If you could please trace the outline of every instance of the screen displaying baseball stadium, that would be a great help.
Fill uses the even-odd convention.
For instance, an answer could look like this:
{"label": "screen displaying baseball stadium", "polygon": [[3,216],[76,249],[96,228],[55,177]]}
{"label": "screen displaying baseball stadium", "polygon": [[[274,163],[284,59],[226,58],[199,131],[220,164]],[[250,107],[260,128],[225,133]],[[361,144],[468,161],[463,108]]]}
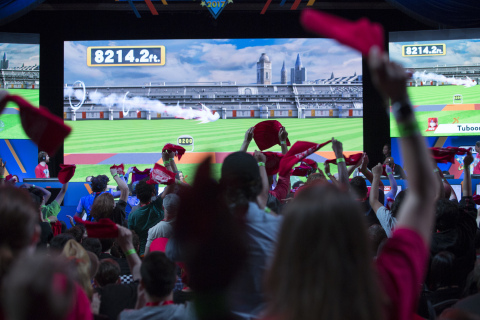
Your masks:
{"label": "screen displaying baseball stadium", "polygon": [[[231,152],[238,151],[249,128],[264,120],[278,120],[287,129],[292,145],[296,140],[322,142],[334,137],[342,141],[346,155],[363,151],[363,107],[362,58],[359,53],[328,39],[219,39],[165,40],[65,41],[64,46],[64,120],[73,129],[64,146],[64,163],[77,165],[74,181],[83,181],[88,176],[107,173],[111,165],[123,163],[126,168],[135,166],[140,170],[152,167],[154,163],[162,163],[161,151],[166,142],[183,146],[187,152],[177,164],[188,182],[192,181],[196,165],[210,155],[214,173],[218,177],[223,159]],[[319,162],[335,157],[330,147],[326,147],[310,157]],[[252,152],[258,148],[252,140],[247,151]],[[268,151],[281,151],[279,144]]]}
{"label": "screen displaying baseball stadium", "polygon": [[[480,29],[463,29],[459,30],[448,30],[397,32],[390,33],[389,51],[390,59],[400,63],[406,68],[412,71],[412,77],[407,83],[407,88],[411,101],[414,106],[420,129],[425,136],[464,136],[480,134],[480,73]],[[391,137],[399,137],[399,131],[391,113],[390,117]]]}
{"label": "screen displaying baseball stadium", "polygon": [[[39,88],[40,84],[39,79],[39,34],[34,34],[0,33],[0,71],[1,75],[0,82],[0,90],[7,90],[9,94],[21,96],[35,106],[39,106]],[[0,118],[0,139],[28,139],[21,125],[18,108],[16,104],[9,102],[7,105]]]}

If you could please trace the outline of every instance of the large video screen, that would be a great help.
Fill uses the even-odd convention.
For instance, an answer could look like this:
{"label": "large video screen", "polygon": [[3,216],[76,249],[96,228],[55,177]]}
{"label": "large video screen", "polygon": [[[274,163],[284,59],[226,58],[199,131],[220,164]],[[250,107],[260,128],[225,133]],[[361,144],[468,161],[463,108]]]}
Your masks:
{"label": "large video screen", "polygon": [[[240,150],[247,129],[262,121],[276,119],[286,127],[291,143],[299,140],[321,142],[335,137],[343,142],[345,153],[349,154],[363,151],[363,107],[362,58],[360,54],[329,39],[183,39],[175,40],[70,41],[64,42],[64,121],[74,129],[65,142],[64,162],[78,165],[74,180],[83,181],[87,176],[107,173],[112,164],[124,163],[126,167],[135,166],[139,169],[151,168],[155,162],[161,163],[161,149],[167,142],[182,145],[187,151],[179,163],[179,168],[191,182],[196,165],[210,155],[217,176],[224,158],[230,153]],[[319,162],[334,157],[331,148],[326,147],[310,157]],[[247,150],[253,152],[257,147],[253,140]],[[279,145],[268,151],[280,151]]]}
{"label": "large video screen", "polygon": [[[39,106],[39,88],[40,84],[39,75],[39,34],[33,34],[0,33],[0,90],[6,90],[11,94],[20,95],[35,106]],[[20,120],[18,107],[13,103],[8,103],[0,118],[0,139],[28,139],[21,125]]]}
{"label": "large video screen", "polygon": [[[390,33],[389,53],[391,59],[402,64],[406,68],[413,72],[413,77],[407,82],[408,92],[415,109],[417,119],[422,133],[426,136],[463,136],[480,134],[480,69],[480,29],[464,29],[460,30],[449,30],[398,32]],[[391,137],[400,137],[396,123],[391,114]]]}

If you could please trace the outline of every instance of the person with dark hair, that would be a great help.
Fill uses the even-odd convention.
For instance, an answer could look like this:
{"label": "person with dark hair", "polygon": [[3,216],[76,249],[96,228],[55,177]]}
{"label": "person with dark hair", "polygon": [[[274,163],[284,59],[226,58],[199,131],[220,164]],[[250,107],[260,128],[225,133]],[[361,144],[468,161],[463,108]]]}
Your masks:
{"label": "person with dark hair", "polygon": [[121,272],[119,264],[115,260],[111,259],[101,259],[98,270],[94,278],[94,284],[96,288],[101,288],[107,285],[112,284],[120,284],[120,272]]}
{"label": "person with dark hair", "polygon": [[49,158],[48,154],[44,151],[40,151],[38,154],[38,164],[35,169],[35,177],[38,178],[50,178],[49,170],[47,164],[48,162],[49,164]]}
{"label": "person with dark hair", "polygon": [[98,257],[99,259],[102,252],[102,247],[99,239],[97,238],[92,238],[86,237],[88,238],[83,239],[82,243],[81,243],[84,249],[93,253]]}
{"label": "person with dark hair", "polygon": [[[90,213],[94,202],[97,197],[105,192],[107,188],[109,179],[106,175],[99,175],[91,179],[91,185],[92,193],[88,195],[81,198],[77,207],[75,215],[79,217],[85,212],[87,216],[85,220],[90,221],[94,220]],[[117,173],[117,169],[110,169],[112,176],[120,189],[121,195],[120,194],[119,208],[126,206],[126,200],[127,200],[129,191],[124,179]],[[119,223],[119,220],[114,222]]]}
{"label": "person with dark hair", "polygon": [[[370,204],[368,194],[368,190],[365,179],[361,176],[357,176],[350,180],[350,190],[355,198],[360,204],[365,215],[366,219],[365,218],[368,227],[374,224],[381,224],[376,215],[374,210]],[[377,192],[379,199],[381,196],[381,200],[383,203],[384,192],[377,187],[375,190],[373,187],[370,189],[370,193]]]}
{"label": "person with dark hair", "polygon": [[140,207],[136,210],[130,213],[128,220],[128,228],[134,231],[139,236],[140,242],[140,255],[144,254],[148,236],[149,229],[164,219],[163,200],[167,194],[171,193],[175,185],[174,184],[168,185],[160,196],[155,197],[155,186],[147,183],[148,177],[138,182],[136,189],[137,198],[140,200]]}
{"label": "person with dark hair", "polygon": [[81,244],[83,240],[84,236],[84,231],[80,226],[80,224],[77,224],[77,225],[65,231],[66,234],[71,234],[77,242]]}
{"label": "person with dark hair", "polygon": [[226,157],[222,165],[220,185],[233,214],[245,221],[246,240],[249,248],[247,260],[229,290],[229,297],[233,312],[244,317],[248,315],[255,317],[263,310],[265,301],[262,290],[263,274],[266,269],[268,260],[272,257],[277,238],[278,229],[280,224],[280,218],[272,215],[260,209],[256,202],[257,196],[262,190],[262,183],[258,164],[254,157],[244,152],[235,152]]}
{"label": "person with dark hair", "polygon": [[[452,252],[442,251],[435,255],[432,259],[430,268],[429,285],[430,290],[423,293],[419,303],[418,315],[429,318],[428,305],[429,301],[438,317],[442,311],[451,306],[459,299],[461,298],[462,291],[455,277],[455,256]],[[448,302],[441,305],[437,305],[443,302]]]}
{"label": "person with dark hair", "polygon": [[386,158],[391,157],[391,148],[390,144],[386,143],[383,147],[382,151],[383,155],[383,159],[385,162]]}
{"label": "person with dark hair", "polygon": [[395,163],[393,157],[387,157],[384,162],[385,165],[390,167],[392,170],[394,175],[396,176],[400,176],[401,179],[407,179],[407,177],[403,169],[400,165],[396,164]]}
{"label": "person with dark hair", "polygon": [[139,288],[139,292],[145,296],[146,302],[146,306],[137,310],[126,310],[120,313],[119,320],[134,320],[148,319],[152,320],[171,319],[194,319],[194,313],[192,304],[188,303],[185,305],[177,304],[173,304],[173,291],[176,280],[176,264],[169,260],[163,252],[155,251],[145,256],[140,269],[141,278]]}
{"label": "person with dark hair", "polygon": [[75,239],[75,237],[70,233],[62,233],[52,238],[50,242],[49,250],[58,252],[59,253],[62,251],[66,243],[71,239]]}

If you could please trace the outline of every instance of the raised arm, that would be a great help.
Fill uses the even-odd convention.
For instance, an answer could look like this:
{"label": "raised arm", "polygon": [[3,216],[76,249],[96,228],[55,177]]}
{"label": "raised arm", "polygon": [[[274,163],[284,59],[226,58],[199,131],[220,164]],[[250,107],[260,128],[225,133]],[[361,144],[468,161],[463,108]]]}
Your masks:
{"label": "raised arm", "polygon": [[66,182],[68,183],[63,184],[61,189],[60,190],[60,191],[55,199],[56,202],[60,205],[63,200],[66,193],[68,189],[68,186],[69,182]]}
{"label": "raised arm", "polygon": [[463,197],[468,197],[472,196],[472,183],[470,171],[470,166],[474,159],[470,151],[464,158],[464,176],[462,189],[462,193]]}
{"label": "raised arm", "polygon": [[[391,191],[390,191],[393,195],[395,197],[397,193],[397,189],[398,189],[397,183],[394,177],[392,169],[387,165],[385,168],[385,170],[387,174],[391,188]],[[380,180],[380,177],[379,178]]]}
{"label": "raised arm", "polygon": [[341,142],[333,138],[332,139],[332,148],[335,154],[337,162],[338,174],[340,187],[348,189],[349,182],[345,160],[343,154],[343,146]]}
{"label": "raised arm", "polygon": [[266,158],[266,157],[263,153],[259,151],[255,151],[254,154],[254,158],[256,159],[259,166],[259,169],[262,182],[262,189],[261,193],[257,196],[257,201],[258,205],[261,209],[265,208],[268,200],[269,188],[268,178],[265,166]]}
{"label": "raised arm", "polygon": [[445,198],[445,190],[442,177],[441,172],[438,167],[435,167],[433,170],[435,178],[437,192],[435,198],[436,200]]}
{"label": "raised arm", "polygon": [[248,147],[250,143],[253,138],[254,132],[254,127],[251,127],[246,131],[244,140],[241,147],[240,151],[247,152]]}
{"label": "raised arm", "polygon": [[[365,153],[363,160],[363,162],[360,168],[360,171],[371,184],[373,181],[373,175],[371,171],[368,168],[369,159],[367,154]],[[383,187],[384,185],[382,181],[380,179],[379,183],[379,187]]]}
{"label": "raised arm", "polygon": [[382,168],[383,170],[382,164],[378,163],[372,170],[373,178],[369,198],[369,202],[372,208],[376,213],[380,207],[381,208],[384,205],[378,200],[379,196],[379,191],[378,193],[380,177],[382,173]]}
{"label": "raised arm", "polygon": [[324,162],[324,167],[325,173],[335,186],[339,187],[339,183],[336,178],[332,175],[330,171],[330,167],[329,163]]}
{"label": "raised arm", "polygon": [[434,183],[434,177],[431,168],[431,157],[426,146],[425,141],[420,132],[406,89],[407,73],[400,65],[390,62],[386,53],[380,54],[378,48],[372,48],[369,57],[369,64],[372,75],[372,79],[378,90],[387,98],[391,99],[393,113],[400,131],[400,144],[405,166],[409,168],[409,190],[399,212],[397,227],[405,227],[416,230],[423,238],[428,247],[430,241],[434,218],[434,202],[435,192],[430,188]]}
{"label": "raised arm", "polygon": [[288,151],[287,143],[288,133],[285,128],[286,127],[282,127],[279,131],[279,134],[278,134],[281,147],[282,154],[286,154]]}
{"label": "raised arm", "polygon": [[47,203],[52,193],[44,188],[37,186],[32,185],[32,184],[25,183],[20,187],[24,187],[28,189],[28,188],[33,187],[39,189],[43,194],[45,201],[45,203]]}
{"label": "raised arm", "polygon": [[126,202],[128,199],[129,190],[127,185],[124,179],[117,173],[117,169],[110,169],[110,171],[119,188],[120,188],[121,195],[120,196],[120,200],[122,200]]}
{"label": "raised arm", "polygon": [[141,276],[140,273],[141,261],[133,245],[132,232],[127,228],[121,226],[117,224],[118,230],[118,236],[116,241],[120,247],[124,254],[127,260],[134,281],[140,280]]}

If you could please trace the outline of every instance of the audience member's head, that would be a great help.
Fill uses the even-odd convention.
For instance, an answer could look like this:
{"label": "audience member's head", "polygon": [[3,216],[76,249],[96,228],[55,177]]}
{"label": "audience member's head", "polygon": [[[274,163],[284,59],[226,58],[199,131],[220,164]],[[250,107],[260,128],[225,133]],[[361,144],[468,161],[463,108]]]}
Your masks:
{"label": "audience member's head", "polygon": [[262,184],[257,162],[252,155],[244,152],[235,152],[226,157],[222,166],[220,184],[222,185],[227,202],[233,205],[233,208],[243,210],[247,208],[249,202],[254,201],[262,189]]}
{"label": "audience member's head", "polygon": [[48,152],[42,151],[41,150],[38,154],[38,163],[44,162],[48,163],[49,161],[49,157],[47,153]]}
{"label": "audience member's head", "polygon": [[38,224],[38,211],[34,206],[28,193],[22,189],[15,188],[10,186],[0,187],[0,281],[0,285],[4,275],[9,270],[11,265],[19,255],[29,248],[33,249],[38,241],[40,230]]}
{"label": "audience member's head", "polygon": [[368,236],[371,242],[372,252],[373,256],[377,256],[379,253],[385,242],[388,238],[386,233],[382,226],[377,224],[373,224],[367,229]]}
{"label": "audience member's head", "polygon": [[143,260],[140,271],[141,273],[141,286],[144,287],[147,294],[151,297],[159,299],[168,297],[174,288],[176,280],[176,267],[175,263],[168,259],[163,252],[155,251],[148,254]]}
{"label": "audience member's head", "polygon": [[155,195],[155,188],[153,184],[147,184],[148,178],[146,178],[138,182],[135,188],[136,195],[139,200],[142,204],[146,204],[150,202],[152,197]]}
{"label": "audience member's head", "polygon": [[395,165],[394,158],[392,157],[387,157],[384,162],[384,164],[389,166],[390,168],[394,169]]}
{"label": "audience member's head", "polygon": [[367,198],[368,190],[365,179],[362,177],[358,176],[353,178],[350,181],[350,188],[354,195],[355,199],[363,201]]}
{"label": "audience member's head", "polygon": [[60,253],[61,252],[62,252],[65,245],[69,240],[75,240],[74,236],[70,233],[61,233],[51,239],[50,244],[50,250],[56,251]]}
{"label": "audience member's head", "polygon": [[[272,264],[266,279],[266,288],[270,298],[269,313],[277,316],[280,309],[282,319],[349,319],[353,313],[357,319],[382,319],[380,293],[371,260],[371,247],[365,227],[364,218],[359,205],[351,196],[330,185],[315,185],[305,189],[286,207]],[[356,302],[345,309],[345,301],[354,301]]]}
{"label": "audience member's head", "polygon": [[452,189],[449,183],[445,181],[444,180],[443,185],[445,192],[444,198],[446,199],[450,199],[451,194],[452,190]]}
{"label": "audience member's head", "polygon": [[309,185],[313,184],[311,183],[327,182],[327,179],[321,169],[317,169],[319,170],[319,172],[310,174],[307,178],[306,184]]}
{"label": "audience member's head", "polygon": [[446,199],[438,199],[436,206],[436,220],[435,227],[436,225],[436,230],[440,231],[444,231],[452,229],[456,227],[458,219],[458,212],[459,208],[457,203]]}
{"label": "audience member's head", "polygon": [[302,181],[298,181],[296,182],[292,185],[292,189],[295,189],[300,187],[304,185],[305,183]]}
{"label": "audience member's head", "polygon": [[2,312],[6,319],[27,320],[33,319],[44,320],[54,320],[71,319],[67,316],[74,306],[76,299],[75,295],[76,290],[72,271],[62,258],[38,253],[33,255],[24,255],[15,262],[9,275],[5,280],[2,295]]}
{"label": "audience member's head", "polygon": [[115,260],[111,259],[102,259],[100,262],[99,267],[94,279],[96,287],[103,287],[109,284],[115,284],[120,282],[120,276],[121,270],[119,264]]}
{"label": "audience member's head", "polygon": [[105,175],[97,175],[99,176],[92,177],[91,180],[91,188],[93,192],[102,192],[106,190],[109,180],[109,178]]}
{"label": "audience member's head", "polygon": [[177,214],[179,206],[180,200],[179,196],[175,194],[171,193],[167,195],[166,195],[163,201],[163,205],[165,213],[165,220],[171,220],[175,218]]}
{"label": "audience member's head", "polygon": [[475,151],[478,153],[480,153],[480,141],[477,141],[475,145]]}
{"label": "audience member's head", "polygon": [[402,203],[405,198],[407,190],[403,190],[399,192],[395,198],[395,199],[391,207],[391,215],[396,218],[399,211],[400,207]]}
{"label": "audience member's head", "polygon": [[430,269],[430,281],[432,290],[436,290],[443,287],[449,287],[455,284],[455,273],[454,264],[455,256],[452,252],[442,251],[435,255],[432,259]]}
{"label": "audience member's head", "polygon": [[69,240],[65,245],[63,250],[62,255],[66,257],[70,260],[71,264],[76,268],[77,274],[77,281],[79,284],[85,291],[88,297],[91,299],[93,294],[93,289],[91,283],[91,261],[89,256],[87,252],[77,241],[73,240]]}
{"label": "audience member's head", "polygon": [[67,234],[71,234],[78,243],[82,243],[84,234],[84,232],[80,226],[80,224],[75,225],[77,226],[72,227],[64,232]]}
{"label": "audience member's head", "polygon": [[383,147],[383,151],[382,149],[383,154],[385,157],[389,157],[391,153],[391,149],[390,144],[385,144]]}
{"label": "audience member's head", "polygon": [[45,204],[45,200],[43,192],[39,189],[34,187],[30,187],[28,190],[30,194],[31,199],[34,204],[37,211],[41,209],[41,206]]}
{"label": "audience member's head", "polygon": [[98,195],[95,199],[92,205],[91,210],[90,212],[93,218],[97,221],[104,218],[111,218],[112,213],[114,206],[115,208],[115,203],[113,195],[109,193],[105,193]]}
{"label": "audience member's head", "polygon": [[109,252],[112,248],[114,244],[115,240],[116,239],[110,238],[100,238],[99,240],[101,244],[101,252]]}
{"label": "audience member's head", "polygon": [[93,253],[98,257],[99,257],[102,252],[102,247],[99,239],[97,238],[88,238],[88,237],[84,239],[83,238],[82,245],[84,249]]}

